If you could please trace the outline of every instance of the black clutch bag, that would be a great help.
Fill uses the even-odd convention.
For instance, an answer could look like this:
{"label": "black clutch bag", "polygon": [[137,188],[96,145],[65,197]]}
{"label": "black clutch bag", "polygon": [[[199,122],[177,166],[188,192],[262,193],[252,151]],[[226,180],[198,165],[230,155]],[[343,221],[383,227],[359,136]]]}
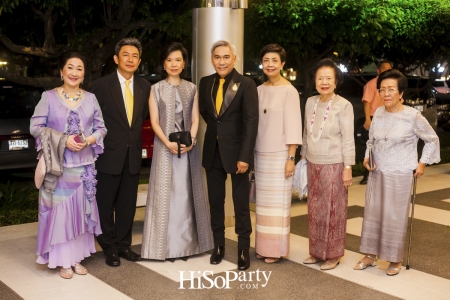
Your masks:
{"label": "black clutch bag", "polygon": [[180,150],[180,145],[183,144],[187,147],[191,146],[192,144],[192,138],[190,132],[191,131],[179,131],[181,132],[176,132],[169,134],[169,141],[172,142],[176,142],[178,146],[178,158],[182,157],[181,156]]}

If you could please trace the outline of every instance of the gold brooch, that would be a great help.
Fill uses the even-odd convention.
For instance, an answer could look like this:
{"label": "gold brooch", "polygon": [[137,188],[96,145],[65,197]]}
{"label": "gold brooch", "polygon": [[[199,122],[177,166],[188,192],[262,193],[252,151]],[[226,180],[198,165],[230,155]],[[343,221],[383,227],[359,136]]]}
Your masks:
{"label": "gold brooch", "polygon": [[232,89],[235,93],[238,89],[238,88],[236,84],[234,84],[232,88]]}

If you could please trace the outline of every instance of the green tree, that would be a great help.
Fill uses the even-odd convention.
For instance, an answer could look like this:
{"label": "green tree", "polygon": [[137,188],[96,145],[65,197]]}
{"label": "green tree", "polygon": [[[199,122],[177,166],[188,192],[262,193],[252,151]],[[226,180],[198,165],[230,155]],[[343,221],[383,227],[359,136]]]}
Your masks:
{"label": "green tree", "polygon": [[437,74],[432,70],[437,64],[445,61],[449,61],[450,55],[450,36],[447,31],[450,26],[450,0],[395,0],[390,4],[395,7],[397,16],[394,20],[393,34],[387,42],[379,44],[373,51],[377,56],[384,56],[395,62],[396,66],[403,71],[407,72],[419,67],[426,71],[431,71],[430,78]]}
{"label": "green tree", "polygon": [[256,51],[265,44],[272,43],[277,43],[283,46],[288,53],[289,63],[296,66],[299,70],[301,79],[308,87],[308,71],[313,64],[325,57],[334,56],[338,58],[358,56],[365,59],[373,59],[371,51],[381,40],[389,38],[392,34],[394,11],[385,8],[384,3],[389,1],[371,0],[359,0],[355,1],[341,0],[319,0],[315,1],[305,0],[260,0],[252,2],[252,8],[249,12],[249,22],[255,25],[249,28],[249,36],[258,37],[249,45]]}
{"label": "green tree", "polygon": [[425,62],[429,65],[437,59],[442,60],[448,57],[449,36],[444,33],[449,26],[450,0],[357,0],[353,1],[343,0],[254,0],[248,14],[247,25],[247,37],[253,41],[247,45],[246,53],[258,53],[262,46],[271,43],[277,43],[283,46],[288,53],[288,65],[296,66],[301,80],[309,91],[308,69],[323,57],[331,57],[357,69],[367,63],[383,57],[389,58],[406,70]]}
{"label": "green tree", "polygon": [[139,38],[145,50],[143,59],[155,63],[160,47],[170,40],[190,40],[191,32],[191,1],[185,0],[164,1],[160,0],[143,1],[135,0],[98,0],[94,1],[80,0],[0,0],[0,14],[2,21],[0,25],[0,50],[7,54],[7,62],[27,70],[27,74],[9,69],[0,69],[0,76],[21,84],[43,87],[53,87],[58,84],[59,71],[56,66],[57,58],[65,51],[69,49],[81,50],[89,56],[90,62],[86,73],[88,81],[102,76],[105,72],[109,72],[114,68],[113,57],[115,44],[121,39],[128,36],[133,36]]}

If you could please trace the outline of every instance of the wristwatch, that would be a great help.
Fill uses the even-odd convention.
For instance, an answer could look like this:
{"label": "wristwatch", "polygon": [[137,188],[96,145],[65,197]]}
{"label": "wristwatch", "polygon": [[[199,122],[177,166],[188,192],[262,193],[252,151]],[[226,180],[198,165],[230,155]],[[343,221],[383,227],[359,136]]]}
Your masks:
{"label": "wristwatch", "polygon": [[90,146],[90,143],[87,139],[86,141],[87,143],[85,147],[86,147]]}
{"label": "wristwatch", "polygon": [[296,161],[295,160],[295,156],[288,156],[288,160]]}
{"label": "wristwatch", "polygon": [[195,146],[197,142],[197,139],[196,138],[192,138],[193,142],[194,147]]}

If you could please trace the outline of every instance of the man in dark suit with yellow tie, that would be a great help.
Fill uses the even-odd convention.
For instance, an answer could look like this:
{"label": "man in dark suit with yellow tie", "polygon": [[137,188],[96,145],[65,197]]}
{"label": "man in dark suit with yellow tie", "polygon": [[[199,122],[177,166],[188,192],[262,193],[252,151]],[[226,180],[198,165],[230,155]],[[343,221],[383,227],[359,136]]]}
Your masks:
{"label": "man in dark suit with yellow tie", "polygon": [[142,157],[142,124],[148,113],[148,101],[150,93],[150,83],[144,79],[134,75],[141,61],[142,49],[140,42],[135,38],[124,38],[118,42],[115,48],[114,60],[117,65],[117,71],[95,81],[91,91],[96,95],[104,117],[105,125],[108,129],[108,134],[104,141],[104,153],[96,160],[97,176],[97,202],[99,211],[102,233],[97,239],[106,256],[106,264],[113,267],[120,266],[120,257],[130,261],[139,261],[141,256],[130,249],[132,238],[132,226],[136,208],[137,193]]}
{"label": "man in dark suit with yellow tie", "polygon": [[251,224],[249,206],[249,170],[253,164],[253,154],[258,126],[258,95],[256,85],[254,81],[238,73],[234,68],[236,60],[235,47],[224,39],[213,44],[211,51],[211,61],[216,73],[202,78],[199,84],[199,102],[200,112],[207,125],[204,142],[202,164],[206,171],[210,206],[211,222],[214,239],[214,249],[210,259],[210,264],[219,264],[224,256],[225,236],[224,214],[225,186],[227,174],[231,174],[232,182],[232,192],[235,214],[235,231],[238,236],[238,270],[247,270],[250,265],[249,250],[250,244]]}

